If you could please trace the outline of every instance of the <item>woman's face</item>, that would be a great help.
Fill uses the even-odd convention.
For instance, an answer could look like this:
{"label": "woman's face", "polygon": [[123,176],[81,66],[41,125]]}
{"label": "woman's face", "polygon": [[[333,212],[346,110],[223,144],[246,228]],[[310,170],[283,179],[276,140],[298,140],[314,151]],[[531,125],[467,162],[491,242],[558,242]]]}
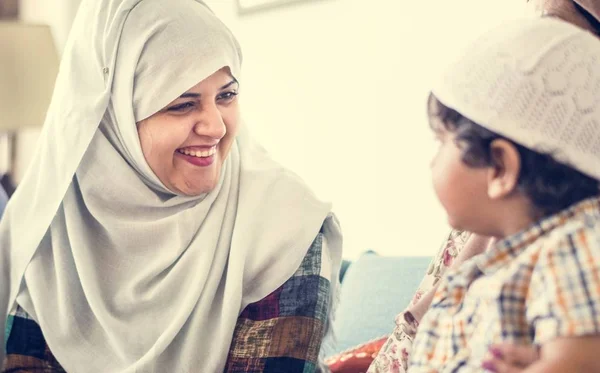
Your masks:
{"label": "woman's face", "polygon": [[174,193],[190,196],[194,196],[209,192],[215,188],[219,180],[222,165],[229,153],[239,128],[238,83],[231,75],[228,68],[222,68],[193,87],[155,114],[137,123],[138,132],[143,153],[151,169],[165,186]]}

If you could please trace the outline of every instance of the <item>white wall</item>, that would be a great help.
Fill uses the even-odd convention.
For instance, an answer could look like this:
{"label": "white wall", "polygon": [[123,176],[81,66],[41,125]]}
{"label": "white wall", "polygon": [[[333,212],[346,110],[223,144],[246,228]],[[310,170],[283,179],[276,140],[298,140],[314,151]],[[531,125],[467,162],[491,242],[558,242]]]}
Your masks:
{"label": "white wall", "polygon": [[[345,234],[345,257],[353,258],[369,247],[387,255],[431,255],[438,249],[448,229],[443,211],[437,202],[430,185],[428,163],[434,149],[426,120],[424,106],[430,80],[457,48],[493,23],[504,18],[529,14],[524,0],[424,0],[409,2],[394,0],[321,0],[238,17],[233,0],[206,0],[211,7],[236,34],[245,52],[241,91],[245,118],[254,133],[276,158],[296,171],[323,197],[332,200]],[[61,50],[79,0],[54,0],[50,2],[23,0],[23,19],[43,21],[52,24]],[[21,145],[19,169],[23,168],[32,145],[31,138]]]}
{"label": "white wall", "polygon": [[369,248],[388,255],[431,255],[438,249],[448,230],[444,212],[438,204],[430,184],[429,161],[434,149],[425,114],[425,103],[431,79],[457,48],[492,24],[505,18],[532,14],[525,0],[423,0],[410,2],[394,0],[322,0],[239,17],[234,16],[233,1],[209,0],[209,4],[230,26],[240,41],[245,55],[241,88],[246,120],[256,135],[275,157],[298,172],[322,195],[332,200],[345,234],[345,256],[352,257]]}

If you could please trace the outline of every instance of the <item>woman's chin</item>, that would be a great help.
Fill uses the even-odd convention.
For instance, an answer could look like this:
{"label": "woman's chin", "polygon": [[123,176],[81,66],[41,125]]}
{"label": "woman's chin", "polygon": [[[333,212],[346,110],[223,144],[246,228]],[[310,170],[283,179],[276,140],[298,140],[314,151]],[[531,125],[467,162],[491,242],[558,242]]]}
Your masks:
{"label": "woman's chin", "polygon": [[186,183],[185,188],[182,188],[181,192],[185,195],[191,197],[200,196],[209,193],[215,189],[217,185],[218,180],[206,180],[206,178],[201,181],[196,183],[192,182]]}

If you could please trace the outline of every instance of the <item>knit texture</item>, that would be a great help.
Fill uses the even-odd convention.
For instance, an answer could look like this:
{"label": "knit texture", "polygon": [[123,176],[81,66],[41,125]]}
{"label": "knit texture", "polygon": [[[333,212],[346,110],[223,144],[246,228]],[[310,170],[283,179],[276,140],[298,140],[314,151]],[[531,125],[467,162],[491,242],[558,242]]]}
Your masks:
{"label": "knit texture", "polygon": [[567,164],[581,172],[600,180],[600,42],[590,33],[568,23],[552,18],[514,20],[493,28],[475,41],[442,75],[434,84],[432,92],[442,103],[482,126],[533,150],[552,154],[557,161]]}

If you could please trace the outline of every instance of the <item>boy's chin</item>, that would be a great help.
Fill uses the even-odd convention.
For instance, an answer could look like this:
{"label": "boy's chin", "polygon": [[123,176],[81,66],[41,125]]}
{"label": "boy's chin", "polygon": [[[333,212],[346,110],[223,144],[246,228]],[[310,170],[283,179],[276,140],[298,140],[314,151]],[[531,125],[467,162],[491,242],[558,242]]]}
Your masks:
{"label": "boy's chin", "polygon": [[469,229],[465,229],[465,225],[461,223],[458,219],[454,218],[451,216],[447,216],[447,222],[449,225],[453,230],[466,231],[470,231]]}
{"label": "boy's chin", "polygon": [[464,232],[468,232],[474,234],[484,237],[488,237],[499,238],[493,229],[486,229],[480,224],[470,224],[454,220],[449,217],[448,219],[448,223],[453,230]]}
{"label": "boy's chin", "polygon": [[481,235],[485,235],[485,233],[481,232],[481,227],[479,227],[473,224],[470,224],[467,222],[448,216],[447,221],[449,225],[453,230],[460,231],[464,231],[473,233]]}

